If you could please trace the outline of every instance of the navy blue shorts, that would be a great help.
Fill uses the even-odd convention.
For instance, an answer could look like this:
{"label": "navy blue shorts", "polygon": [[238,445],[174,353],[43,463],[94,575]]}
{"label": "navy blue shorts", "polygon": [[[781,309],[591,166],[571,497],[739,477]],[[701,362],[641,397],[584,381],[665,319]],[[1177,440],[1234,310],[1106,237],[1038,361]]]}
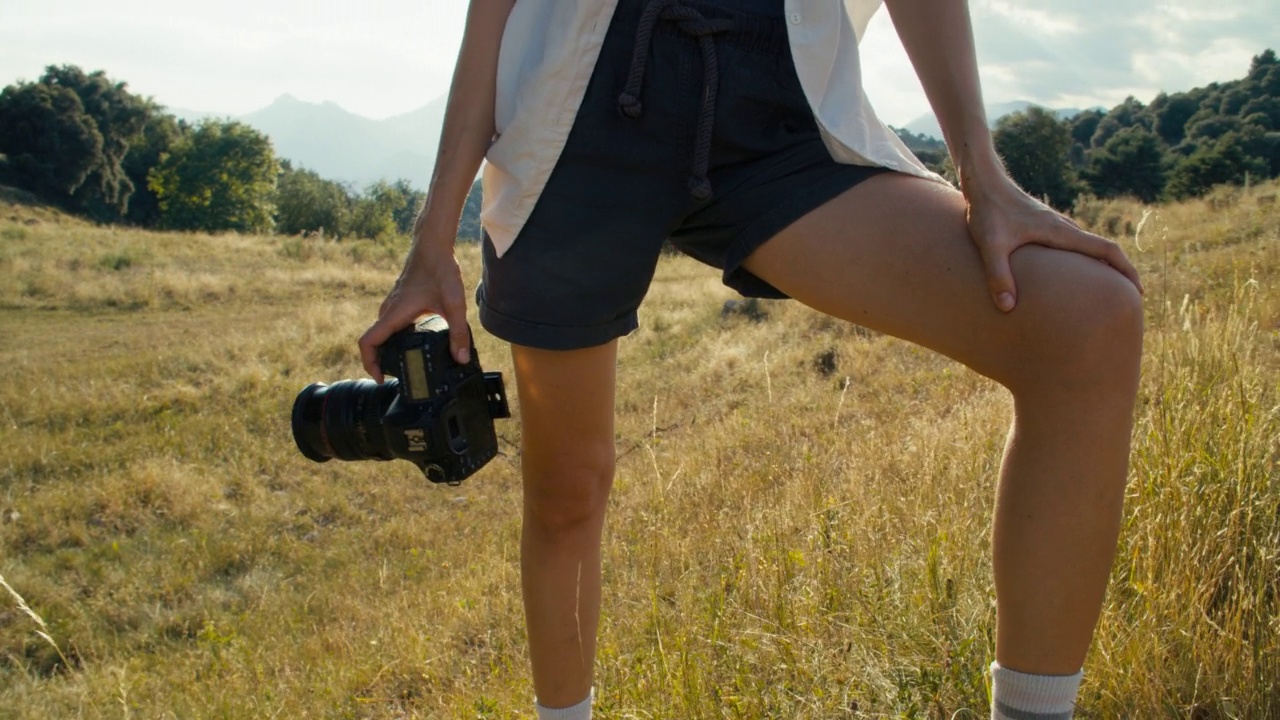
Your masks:
{"label": "navy blue shorts", "polygon": [[637,310],[648,290],[664,240],[696,259],[722,270],[724,283],[746,297],[779,298],[787,296],[741,267],[744,260],[758,247],[806,213],[883,169],[836,163],[824,145],[793,65],[781,0],[679,0],[655,15],[648,38],[641,23],[650,0],[620,0],[580,109],[563,150],[534,209],[511,248],[499,259],[486,233],[483,243],[483,279],[475,294],[483,328],[510,343],[545,349],[572,350],[602,344],[638,328]]}

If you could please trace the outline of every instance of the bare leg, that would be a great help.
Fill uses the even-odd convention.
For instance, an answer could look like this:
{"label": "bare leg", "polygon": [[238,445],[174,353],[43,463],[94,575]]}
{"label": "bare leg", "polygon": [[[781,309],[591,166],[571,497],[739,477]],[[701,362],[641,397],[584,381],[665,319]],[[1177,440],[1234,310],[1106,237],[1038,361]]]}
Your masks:
{"label": "bare leg", "polygon": [[1081,667],[1099,614],[1118,535],[1141,350],[1142,312],[1139,294],[1122,275],[1090,257],[1037,246],[1022,247],[1011,258],[1019,290],[1018,307],[1008,315],[998,311],[990,299],[979,255],[968,234],[963,199],[953,190],[917,178],[890,173],[870,179],[805,216],[756,251],[745,264],[749,270],[815,309],[940,351],[1008,387],[1014,393],[1015,413],[999,484],[993,538],[998,611],[997,660],[1006,667],[1037,674],[1071,675]]}
{"label": "bare leg", "polygon": [[559,352],[513,346],[522,428],[522,467],[524,490],[521,567],[523,593],[534,683],[538,701],[546,707],[567,707],[584,699],[591,688],[600,602],[601,572],[600,547],[603,522],[614,469],[614,401],[617,342],[577,351]]}

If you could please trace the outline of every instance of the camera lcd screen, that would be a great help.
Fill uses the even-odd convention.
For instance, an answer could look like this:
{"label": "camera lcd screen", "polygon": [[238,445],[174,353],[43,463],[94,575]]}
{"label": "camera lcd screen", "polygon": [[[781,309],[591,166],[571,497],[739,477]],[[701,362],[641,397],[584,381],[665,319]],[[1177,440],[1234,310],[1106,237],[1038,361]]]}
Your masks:
{"label": "camera lcd screen", "polygon": [[406,376],[404,380],[408,384],[409,396],[412,400],[419,401],[428,399],[430,395],[430,390],[425,368],[423,354],[421,348],[415,348],[406,351],[404,356]]}

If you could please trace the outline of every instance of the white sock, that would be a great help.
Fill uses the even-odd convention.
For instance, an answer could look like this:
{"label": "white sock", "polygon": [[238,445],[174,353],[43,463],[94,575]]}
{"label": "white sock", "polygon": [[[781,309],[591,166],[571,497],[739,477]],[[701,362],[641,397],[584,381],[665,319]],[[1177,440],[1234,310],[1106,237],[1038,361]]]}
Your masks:
{"label": "white sock", "polygon": [[593,694],[593,688],[584,699],[573,706],[562,708],[548,708],[535,702],[538,720],[591,720]]}
{"label": "white sock", "polygon": [[1072,675],[1061,676],[1028,674],[1002,667],[994,661],[991,666],[992,682],[992,720],[1070,720],[1073,716],[1075,702],[1083,674],[1082,670]]}

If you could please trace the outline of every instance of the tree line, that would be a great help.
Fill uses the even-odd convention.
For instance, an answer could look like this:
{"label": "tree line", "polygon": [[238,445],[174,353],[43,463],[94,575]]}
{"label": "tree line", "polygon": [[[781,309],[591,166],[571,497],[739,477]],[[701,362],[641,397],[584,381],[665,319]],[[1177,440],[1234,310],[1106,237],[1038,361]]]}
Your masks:
{"label": "tree line", "polygon": [[[1202,195],[1217,184],[1237,184],[1280,176],[1280,61],[1270,48],[1253,58],[1246,77],[1173,94],[1161,93],[1146,105],[1131,96],[1111,110],[1090,109],[1065,119],[1037,106],[998,119],[993,140],[1011,176],[1027,191],[1060,209],[1069,209],[1082,194],[1105,198],[1128,196],[1144,201],[1177,200]],[[954,174],[939,147],[920,144],[922,137],[898,130],[909,146],[936,171]]]}
{"label": "tree line", "polygon": [[[38,81],[12,84],[0,92],[0,183],[24,189],[43,201],[96,221],[160,229],[297,234],[320,233],[333,238],[356,237],[380,239],[409,233],[425,195],[404,180],[378,182],[359,190],[278,158],[268,137],[250,126],[230,119],[207,119],[194,124],[178,119],[152,100],[130,93],[126,83],[113,81],[102,71],[87,73],[75,65],[49,66]],[[479,183],[469,199],[460,238],[478,239]]]}
{"label": "tree line", "polygon": [[[88,73],[73,65],[49,66],[38,81],[17,83],[0,90],[0,183],[25,189],[44,201],[99,222],[178,230],[261,232],[376,238],[408,234],[424,195],[404,180],[374,183],[360,191],[276,157],[270,139],[248,125],[227,119],[184,122],[100,71]],[[1131,97],[1110,110],[1087,110],[1065,119],[1037,106],[999,119],[994,130],[995,145],[1013,178],[1032,194],[1061,209],[1071,208],[1078,196],[1130,196],[1146,202],[1199,196],[1215,185],[1280,177],[1280,61],[1270,48],[1253,58],[1246,77],[1178,93],[1161,93],[1147,105]],[[940,141],[898,131],[923,160],[942,173],[952,172]],[[459,238],[479,239],[479,185],[477,181],[465,206]]]}

